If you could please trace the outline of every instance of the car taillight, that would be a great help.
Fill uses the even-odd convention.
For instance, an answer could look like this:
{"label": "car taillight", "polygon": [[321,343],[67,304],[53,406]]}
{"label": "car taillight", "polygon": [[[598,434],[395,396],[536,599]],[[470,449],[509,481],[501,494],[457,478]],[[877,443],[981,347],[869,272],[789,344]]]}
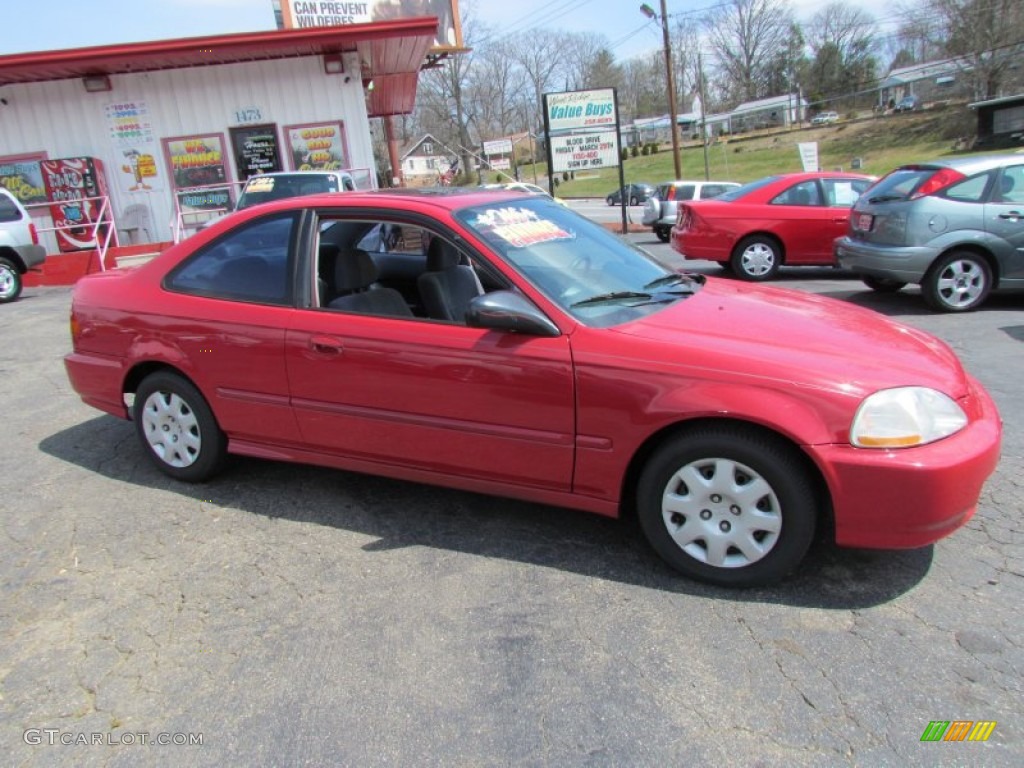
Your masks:
{"label": "car taillight", "polygon": [[667,191],[666,198],[665,196],[666,201],[670,201],[675,199],[676,190],[675,187],[669,187]]}
{"label": "car taillight", "polygon": [[34,224],[30,222],[28,226],[29,228],[30,236],[33,244],[38,245],[39,243],[38,233]]}
{"label": "car taillight", "polygon": [[952,169],[939,169],[934,174],[921,184],[919,188],[910,195],[908,199],[912,200],[933,194],[944,189],[949,186],[966,178],[965,175]]}
{"label": "car taillight", "polygon": [[70,333],[73,345],[76,345],[81,332],[80,324],[73,310],[72,311],[69,319]]}

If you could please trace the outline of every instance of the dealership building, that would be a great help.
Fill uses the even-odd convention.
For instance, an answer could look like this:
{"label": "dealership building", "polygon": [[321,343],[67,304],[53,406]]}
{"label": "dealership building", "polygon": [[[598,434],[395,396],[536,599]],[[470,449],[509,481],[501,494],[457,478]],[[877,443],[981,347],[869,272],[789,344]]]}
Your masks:
{"label": "dealership building", "polygon": [[[154,41],[0,56],[0,183],[26,204],[48,250],[47,273],[74,272],[84,259],[85,270],[98,268],[94,235],[112,229],[121,244],[167,243],[188,234],[197,224],[231,205],[240,184],[253,174],[281,170],[349,169],[359,187],[377,187],[377,166],[400,169],[398,142],[392,131],[392,116],[410,113],[414,107],[419,71],[458,50],[461,40],[454,3],[446,0],[447,15],[373,19],[370,14],[353,22],[319,27],[316,21],[337,22],[337,17],[302,17],[318,4],[285,0],[280,30]],[[389,158],[375,158],[370,119],[383,118]],[[113,223],[106,228],[88,225],[102,219]],[[396,6],[372,1],[358,6]]]}

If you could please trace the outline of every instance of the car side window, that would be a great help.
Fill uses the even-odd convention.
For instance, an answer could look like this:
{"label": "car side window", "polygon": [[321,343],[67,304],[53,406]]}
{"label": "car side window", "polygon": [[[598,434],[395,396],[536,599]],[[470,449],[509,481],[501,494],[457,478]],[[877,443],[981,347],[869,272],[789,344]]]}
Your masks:
{"label": "car side window", "polygon": [[296,217],[295,213],[259,219],[234,230],[226,236],[204,247],[166,277],[165,285],[169,290],[226,299],[275,304],[286,304],[291,295],[289,256]]}
{"label": "car side window", "polygon": [[971,203],[979,203],[983,200],[994,173],[989,172],[976,175],[949,187],[941,193],[941,197],[960,202]]}
{"label": "car side window", "polygon": [[701,196],[702,199],[710,199],[722,195],[730,188],[722,185],[712,184],[703,185]]}
{"label": "car side window", "polygon": [[847,208],[852,207],[862,192],[870,186],[869,182],[853,179],[823,179],[822,183],[825,191],[826,203],[829,207],[842,207]]}
{"label": "car side window", "polygon": [[674,199],[678,201],[688,201],[694,199],[695,189],[695,185],[684,185],[676,187]]}
{"label": "car side window", "polygon": [[22,218],[20,210],[13,200],[5,195],[0,195],[0,222],[11,222],[18,221]]}
{"label": "car side window", "polygon": [[995,196],[995,201],[1003,203],[1018,204],[1024,204],[1024,165],[1006,166],[1002,172]]}
{"label": "car side window", "polygon": [[809,206],[821,206],[821,199],[819,189],[816,181],[812,179],[795,184],[775,197],[770,203],[774,205]]}

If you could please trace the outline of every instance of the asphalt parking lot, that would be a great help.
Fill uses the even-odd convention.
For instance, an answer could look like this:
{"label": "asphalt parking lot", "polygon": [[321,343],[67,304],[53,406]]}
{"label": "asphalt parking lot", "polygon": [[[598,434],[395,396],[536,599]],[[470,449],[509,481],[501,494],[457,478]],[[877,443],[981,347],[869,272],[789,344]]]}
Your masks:
{"label": "asphalt parking lot", "polygon": [[[4,533],[0,543],[0,748],[11,765],[679,766],[1024,765],[1024,617],[1024,297],[995,297],[978,312],[956,316],[929,314],[913,289],[883,297],[836,270],[783,270],[778,284],[865,305],[946,339],[996,399],[1005,422],[1003,457],[970,524],[932,547],[900,553],[817,548],[798,575],[772,589],[725,591],[681,579],[660,564],[630,525],[570,511],[316,468],[235,458],[226,473],[205,486],[180,485],[159,473],[137,447],[132,425],[88,408],[74,395],[64,374],[70,289],[27,288],[21,301],[0,307],[4,331],[0,363],[5,429],[0,464]],[[926,726],[933,721],[996,721],[988,742],[921,742]],[[631,237],[668,262],[673,253],[649,234]]]}

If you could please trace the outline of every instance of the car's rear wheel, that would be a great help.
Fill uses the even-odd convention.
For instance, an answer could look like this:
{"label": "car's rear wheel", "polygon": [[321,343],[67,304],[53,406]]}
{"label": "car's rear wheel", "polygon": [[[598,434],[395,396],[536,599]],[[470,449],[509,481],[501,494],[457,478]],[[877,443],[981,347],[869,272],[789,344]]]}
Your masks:
{"label": "car's rear wheel", "polygon": [[608,206],[612,206],[616,204],[612,196],[608,196],[606,199],[606,202]]}
{"label": "car's rear wheel", "polygon": [[762,281],[772,278],[778,271],[781,260],[781,254],[778,244],[770,237],[756,235],[745,238],[736,246],[731,259],[733,270],[738,277],[752,281]]}
{"label": "car's rear wheel", "polygon": [[639,202],[637,197],[636,196],[632,196],[629,200],[629,204],[632,206],[636,206]]}
{"label": "car's rear wheel", "polygon": [[639,522],[651,546],[673,568],[692,578],[725,586],[755,586],[779,580],[796,568],[806,554],[815,533],[816,511],[814,484],[795,450],[781,441],[737,426],[700,428],[674,438],[655,453],[642,472],[637,493]]}
{"label": "car's rear wheel", "polygon": [[974,253],[966,251],[958,251],[949,254],[936,261],[928,271],[922,283],[922,294],[927,304],[935,310],[950,312],[960,312],[973,310],[982,304],[991,290],[992,278],[990,267],[984,258]]}
{"label": "car's rear wheel", "polygon": [[658,227],[653,230],[655,234],[661,242],[665,243],[669,242],[671,234],[670,228],[666,227]]}
{"label": "car's rear wheel", "polygon": [[15,264],[8,259],[4,258],[0,258],[0,303],[5,303],[14,301],[20,296],[22,289],[22,280],[21,275]]}
{"label": "car's rear wheel", "polygon": [[861,279],[864,284],[871,289],[877,292],[884,293],[895,293],[905,287],[906,283],[895,279],[864,275]]}
{"label": "car's rear wheel", "polygon": [[133,408],[133,415],[138,435],[146,452],[161,471],[176,479],[191,482],[203,482],[218,472],[224,463],[227,440],[205,399],[192,383],[177,374],[162,371],[147,376],[138,387]]}

